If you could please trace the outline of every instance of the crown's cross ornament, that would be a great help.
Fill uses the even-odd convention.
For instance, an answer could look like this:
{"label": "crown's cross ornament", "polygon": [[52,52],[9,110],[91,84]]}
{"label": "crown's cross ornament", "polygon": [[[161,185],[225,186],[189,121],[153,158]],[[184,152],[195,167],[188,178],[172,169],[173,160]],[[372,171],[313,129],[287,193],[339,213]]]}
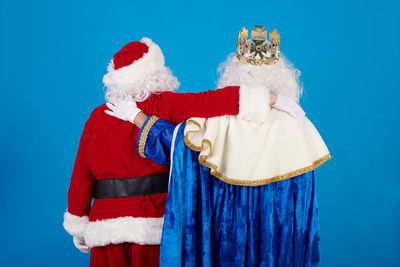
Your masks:
{"label": "crown's cross ornament", "polygon": [[236,53],[236,56],[240,61],[254,65],[270,65],[275,63],[279,60],[280,54],[280,36],[276,29],[269,33],[269,40],[267,39],[268,33],[267,29],[264,31],[265,26],[255,26],[256,30],[251,29],[251,39],[247,40],[248,31],[244,26],[241,32],[239,32],[238,41],[238,45]]}
{"label": "crown's cross ornament", "polygon": [[263,59],[268,47],[267,46],[263,46],[264,42],[267,38],[267,31],[263,31],[265,27],[266,26],[255,26],[256,30],[257,31],[252,30],[251,34],[252,38],[252,43],[250,52],[254,54],[254,57],[258,57],[257,56],[261,59]]}
{"label": "crown's cross ornament", "polygon": [[263,31],[265,27],[266,26],[254,26],[256,29],[256,31],[252,30],[251,33],[251,38],[254,39],[267,39],[267,31]]}

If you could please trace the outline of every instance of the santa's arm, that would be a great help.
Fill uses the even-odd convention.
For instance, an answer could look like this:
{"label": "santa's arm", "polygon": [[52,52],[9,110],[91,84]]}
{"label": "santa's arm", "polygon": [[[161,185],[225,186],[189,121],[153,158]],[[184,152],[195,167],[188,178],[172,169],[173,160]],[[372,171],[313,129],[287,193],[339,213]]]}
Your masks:
{"label": "santa's arm", "polygon": [[[194,94],[195,93],[176,93],[168,92],[158,95],[153,96],[149,101],[151,101],[150,106],[153,111],[149,113],[158,113],[160,118],[168,121],[174,124],[178,124],[187,119],[193,117],[201,117],[205,118],[224,115],[235,115],[228,113],[230,107],[232,114],[236,111],[234,102],[225,102],[226,109],[222,109],[214,108],[213,101],[219,98],[225,101],[224,95],[232,93],[234,97],[237,92],[236,87],[231,87],[232,91],[227,91],[229,87],[218,90]],[[123,120],[130,121],[140,128],[142,126],[135,123],[136,118],[143,118],[144,114],[140,112],[144,106],[143,102],[121,101],[115,104],[107,103],[109,110],[105,110],[105,113]],[[273,93],[269,93],[268,99],[268,103],[270,103],[271,107],[279,109],[288,113],[295,118],[300,120],[304,118],[305,113],[297,103],[285,96],[277,95]],[[255,111],[257,108],[252,112],[246,113],[240,117],[240,112],[238,117],[247,120],[260,122],[264,120],[267,113],[263,112],[259,113]],[[203,105],[190,105],[194,99],[204,99]],[[263,106],[258,101],[258,107]],[[178,107],[182,101],[183,107]],[[146,117],[140,122],[143,123]],[[260,101],[264,104],[264,99]],[[186,99],[189,101],[187,102],[183,101]],[[250,104],[246,105],[244,106],[250,106]],[[210,108],[207,108],[209,104]]]}
{"label": "santa's arm", "polygon": [[[82,251],[87,253],[89,249],[85,245],[83,241],[83,236],[89,220],[88,216],[93,195],[94,176],[89,168],[87,160],[87,155],[89,140],[89,132],[92,122],[92,115],[85,125],[81,138],[76,159],[75,162],[68,192],[68,208],[64,215],[64,220],[63,225],[66,231],[74,237],[74,244]],[[79,239],[81,248],[77,243]]]}
{"label": "santa's arm", "polygon": [[141,112],[136,116],[135,121],[135,125],[141,128],[138,136],[137,143],[137,154],[143,158],[148,158],[152,160],[161,165],[165,164],[170,165],[170,160],[171,146],[175,125],[172,124],[155,116],[148,116]]}
{"label": "santa's arm", "polygon": [[[251,92],[244,90],[237,86],[229,86],[215,91],[211,90],[206,92],[194,93],[187,93],[165,92],[161,94],[156,94],[145,102],[149,101],[152,108],[152,114],[158,114],[160,118],[168,121],[174,124],[178,124],[187,119],[193,117],[199,117],[206,118],[227,115],[236,115],[240,118],[248,120],[256,120],[260,117],[265,117],[268,112],[270,104],[270,100],[276,99],[276,95],[272,93],[270,94],[268,90],[260,90]],[[145,104],[138,102],[138,107],[144,110]]]}

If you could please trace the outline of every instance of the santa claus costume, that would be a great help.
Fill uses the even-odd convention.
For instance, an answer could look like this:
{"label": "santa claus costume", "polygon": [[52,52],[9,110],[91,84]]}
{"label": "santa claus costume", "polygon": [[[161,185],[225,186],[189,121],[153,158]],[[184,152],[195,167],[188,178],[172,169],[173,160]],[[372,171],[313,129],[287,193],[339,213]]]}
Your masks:
{"label": "santa claus costume", "polygon": [[[108,107],[104,104],[94,109],[85,125],[81,138],[68,192],[68,208],[64,215],[64,229],[74,237],[74,244],[83,252],[91,251],[90,266],[158,266],[159,258],[159,249],[167,191],[169,167],[139,156],[136,152],[139,129],[130,123],[105,114]],[[164,57],[158,45],[146,37],[139,42],[131,42],[115,54],[108,67],[108,72],[102,80],[107,88],[106,99],[113,103],[120,101],[136,101],[139,108],[148,114],[152,114],[175,125],[191,117],[209,117],[225,115],[237,115],[244,118],[255,116],[269,107],[269,97],[267,93],[242,94],[239,86],[232,86],[213,91],[198,93],[172,93],[180,84],[164,64]]]}

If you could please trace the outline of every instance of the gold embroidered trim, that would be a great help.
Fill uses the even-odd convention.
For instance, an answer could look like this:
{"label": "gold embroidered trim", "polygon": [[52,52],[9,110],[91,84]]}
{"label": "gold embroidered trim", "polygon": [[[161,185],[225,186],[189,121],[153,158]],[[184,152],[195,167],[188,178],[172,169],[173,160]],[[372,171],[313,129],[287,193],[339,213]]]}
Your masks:
{"label": "gold embroidered trim", "polygon": [[[240,180],[229,178],[217,171],[218,166],[210,162],[206,161],[207,155],[201,155],[199,158],[199,163],[204,166],[210,169],[210,174],[223,181],[230,184],[244,186],[257,186],[264,185],[279,181],[286,180],[313,170],[320,166],[325,162],[331,158],[331,154],[328,154],[315,161],[314,161],[312,165],[281,175],[269,178],[253,181],[244,180]],[[191,149],[199,152],[205,149],[205,145],[208,145],[211,152],[212,144],[210,140],[206,139],[202,140],[201,146],[197,146],[193,144],[189,141],[188,135],[192,133],[197,133],[200,131],[201,125],[197,122],[193,120],[188,120],[185,126],[191,123],[195,124],[198,128],[198,130],[194,130],[188,131],[185,135],[184,139],[184,143]]]}
{"label": "gold embroidered trim", "polygon": [[[195,151],[201,151],[202,149],[202,147],[201,146],[197,146],[191,143],[188,138],[188,135],[192,133],[198,133],[200,130],[201,126],[197,121],[190,119],[185,123],[185,127],[189,125],[188,124],[192,123],[196,125],[197,126],[199,130],[197,130],[187,131],[184,138],[184,143],[190,148]],[[203,142],[205,140],[204,138]]]}
{"label": "gold embroidered trim", "polygon": [[147,139],[148,134],[151,128],[154,124],[159,118],[155,116],[152,116],[148,121],[141,133],[139,141],[139,149],[138,147],[139,154],[142,158],[146,158],[145,154],[144,153],[145,146]]}

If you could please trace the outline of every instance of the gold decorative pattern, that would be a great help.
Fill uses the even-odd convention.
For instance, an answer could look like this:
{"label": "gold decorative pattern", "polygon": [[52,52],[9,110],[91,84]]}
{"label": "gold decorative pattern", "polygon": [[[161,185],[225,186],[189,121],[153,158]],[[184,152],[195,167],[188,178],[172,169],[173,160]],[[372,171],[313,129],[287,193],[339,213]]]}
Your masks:
{"label": "gold decorative pattern", "polygon": [[249,58],[240,54],[237,53],[236,56],[237,59],[247,64],[249,64],[257,66],[271,65],[276,63],[279,59],[280,58],[280,54],[278,54],[278,55],[275,59],[271,60],[267,59],[268,60],[264,60],[253,58]]}
{"label": "gold decorative pattern", "polygon": [[[269,184],[271,183],[289,179],[294,177],[311,171],[315,169],[331,158],[331,154],[328,154],[315,161],[314,161],[312,165],[281,175],[269,178],[262,179],[253,181],[244,180],[240,180],[229,178],[217,171],[218,166],[206,160],[207,156],[202,154],[199,158],[199,163],[204,166],[210,169],[210,174],[221,180],[225,182],[233,185],[246,186],[259,186]],[[212,150],[212,145],[211,141],[207,139],[203,139],[201,146],[197,146],[193,144],[189,141],[188,135],[192,133],[197,133],[200,131],[201,125],[197,122],[193,120],[188,120],[185,126],[191,123],[195,124],[199,129],[186,132],[184,139],[184,143],[191,149],[200,152],[207,144]]]}
{"label": "gold decorative pattern", "polygon": [[256,30],[251,29],[251,38],[247,39],[248,35],[248,31],[244,26],[238,36],[238,41],[236,53],[236,58],[244,63],[258,66],[269,65],[275,64],[279,60],[280,56],[280,35],[276,29],[269,33],[269,40],[267,39],[268,33],[267,29],[264,32],[265,26],[254,26]]}
{"label": "gold decorative pattern", "polygon": [[242,31],[240,33],[239,31],[238,42],[243,42],[244,40],[244,43],[247,39],[248,35],[248,30],[244,27],[242,27]]}
{"label": "gold decorative pattern", "polygon": [[269,33],[269,39],[274,40],[280,41],[280,33],[279,35],[276,29],[273,30],[273,31]]}
{"label": "gold decorative pattern", "polygon": [[138,147],[139,154],[142,158],[146,158],[145,154],[144,153],[145,146],[147,139],[148,134],[151,128],[154,124],[159,118],[155,116],[152,116],[148,121],[141,133],[139,141],[139,149]]}

